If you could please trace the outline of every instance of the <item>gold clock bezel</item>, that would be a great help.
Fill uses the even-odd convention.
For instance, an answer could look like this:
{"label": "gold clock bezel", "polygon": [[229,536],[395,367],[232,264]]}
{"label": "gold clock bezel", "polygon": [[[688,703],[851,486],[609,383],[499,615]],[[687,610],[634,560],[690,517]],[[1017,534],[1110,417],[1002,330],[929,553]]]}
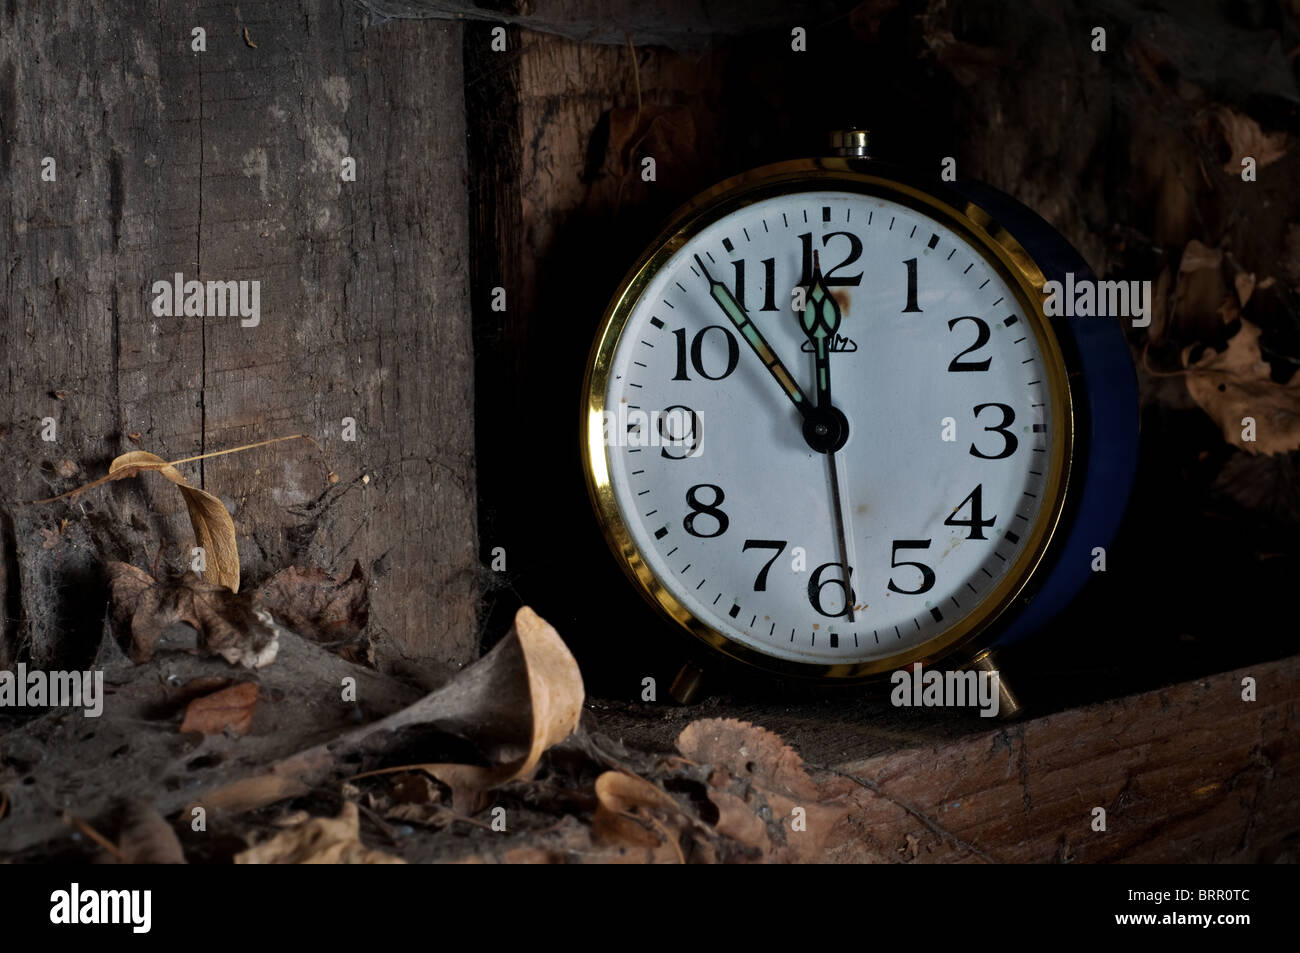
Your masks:
{"label": "gold clock bezel", "polygon": [[[1073,368],[1042,308],[1044,275],[1025,249],[982,208],[964,200],[958,208],[907,172],[863,159],[820,158],[788,161],[755,169],[729,179],[698,195],[680,210],[625,276],[607,308],[589,358],[583,388],[581,432],[583,466],[588,490],[602,533],[625,574],[655,610],[712,649],[738,661],[777,675],[838,681],[868,680],[918,662],[926,666],[961,649],[973,654],[985,646],[981,638],[1028,587],[1056,535],[1067,496],[1075,438],[1075,407],[1069,381]],[[652,571],[634,543],[611,486],[603,423],[612,362],[623,332],[647,285],[690,239],[720,219],[763,199],[815,190],[841,190],[887,199],[915,210],[953,230],[982,255],[1012,289],[1044,357],[1053,412],[1050,425],[1051,445],[1043,505],[1020,555],[974,609],[940,635],[902,652],[869,661],[822,664],[784,659],[761,652],[716,629],[690,612]]]}

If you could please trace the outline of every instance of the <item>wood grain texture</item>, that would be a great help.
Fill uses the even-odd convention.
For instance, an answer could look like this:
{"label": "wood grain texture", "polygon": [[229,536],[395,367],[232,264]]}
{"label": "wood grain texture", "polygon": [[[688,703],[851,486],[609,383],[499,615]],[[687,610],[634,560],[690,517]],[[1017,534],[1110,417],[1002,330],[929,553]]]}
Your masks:
{"label": "wood grain texture", "polygon": [[[118,10],[89,0],[52,11],[9,4],[0,41],[1,241],[6,266],[0,344],[10,385],[0,397],[4,449],[0,483],[8,500],[48,496],[100,474],[115,454],[139,447],[171,459],[300,431],[314,439],[187,466],[187,476],[221,498],[234,514],[248,584],[292,562],[345,568],[358,559],[370,577],[381,657],[458,665],[474,656],[477,603],[470,332],[467,304],[465,168],[460,26],[444,22],[370,24],[364,12],[345,0],[229,5],[161,4]],[[189,529],[175,489],[149,480],[110,487],[68,505],[12,509],[21,591],[21,631],[10,635],[34,661],[83,656],[94,644],[104,601],[97,565],[106,557],[179,568],[188,564]],[[256,328],[229,317],[154,317],[150,285],[178,272],[188,279],[261,281],[261,322]],[[49,415],[60,422],[56,444],[39,440],[39,420]],[[58,159],[58,182],[39,181],[43,155]],[[207,52],[190,49],[194,26],[207,29]],[[357,159],[356,182],[341,180],[342,157]],[[357,442],[340,439],[344,416],[357,420]],[[74,476],[57,475],[62,459],[78,466]]]}
{"label": "wood grain texture", "polygon": [[[1290,658],[1060,713],[933,747],[914,747],[825,767],[823,790],[828,799],[844,797],[852,803],[830,840],[830,859],[858,860],[882,857],[924,862],[1271,862],[1284,854],[1294,860],[1300,825],[1300,748],[1295,730],[1300,659]],[[1257,680],[1258,702],[1242,701],[1242,680],[1249,675]],[[1094,807],[1106,809],[1106,832],[1091,830]]]}
{"label": "wood grain texture", "polygon": [[[197,192],[193,186],[197,158],[183,114],[197,93],[191,68],[173,68],[194,9],[178,4],[109,20],[101,3],[82,2],[58,10],[8,4],[0,37],[0,111],[4,124],[0,162],[0,233],[5,263],[0,348],[9,385],[0,394],[0,418],[4,423],[1,485],[7,501],[53,495],[106,470],[109,459],[133,446],[124,435],[139,431],[144,446],[178,458],[201,450],[201,330],[196,322],[157,323],[148,312],[150,280],[192,267],[196,250]],[[123,548],[139,561],[155,557],[160,539],[178,543],[189,532],[181,500],[173,488],[151,481],[132,488],[114,486],[75,505],[12,510],[21,601],[15,647],[39,664],[69,661],[93,651],[106,594],[98,573],[100,554]],[[56,440],[41,440],[41,421],[50,416],[57,422]],[[42,160],[54,158],[56,181],[41,181]],[[68,477],[57,472],[64,460],[77,467]]]}
{"label": "wood grain texture", "polygon": [[[732,699],[675,709],[649,705],[594,705],[600,730],[637,750],[674,753],[680,732],[697,719],[735,719],[770,729],[799,754],[818,789],[807,814],[822,825],[806,833],[820,843],[816,860],[851,863],[1237,863],[1295,861],[1300,851],[1300,735],[1296,731],[1300,658],[1292,657],[1012,722],[990,722],[964,710],[893,708],[885,690],[775,704]],[[1242,678],[1256,678],[1258,701],[1242,701]],[[1107,830],[1092,831],[1094,807],[1105,808]]]}

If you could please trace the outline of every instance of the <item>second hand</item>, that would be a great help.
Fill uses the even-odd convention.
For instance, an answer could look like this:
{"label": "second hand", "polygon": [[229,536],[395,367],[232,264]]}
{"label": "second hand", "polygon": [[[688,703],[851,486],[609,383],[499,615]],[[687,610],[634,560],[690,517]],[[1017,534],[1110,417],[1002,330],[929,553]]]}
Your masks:
{"label": "second hand", "polygon": [[842,484],[848,482],[847,476],[843,471],[843,457],[834,451],[827,454],[829,465],[831,492],[840,553],[845,569],[845,591],[846,613],[851,624],[855,621],[855,608],[851,577],[851,569],[855,563],[855,555],[849,515],[845,513],[843,504],[844,500],[841,489]]}

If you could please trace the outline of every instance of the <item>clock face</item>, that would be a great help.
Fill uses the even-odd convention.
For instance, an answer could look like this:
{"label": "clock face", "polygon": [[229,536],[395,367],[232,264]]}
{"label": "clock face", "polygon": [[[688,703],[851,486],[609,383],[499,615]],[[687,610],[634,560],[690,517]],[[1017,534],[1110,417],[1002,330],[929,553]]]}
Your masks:
{"label": "clock face", "polygon": [[886,196],[832,187],[766,197],[699,224],[621,299],[598,347],[587,423],[591,462],[622,557],[650,595],[686,627],[734,655],[789,667],[862,675],[927,655],[973,631],[1006,604],[1031,573],[1058,514],[1068,410],[1060,351],[1027,296],[959,222]]}

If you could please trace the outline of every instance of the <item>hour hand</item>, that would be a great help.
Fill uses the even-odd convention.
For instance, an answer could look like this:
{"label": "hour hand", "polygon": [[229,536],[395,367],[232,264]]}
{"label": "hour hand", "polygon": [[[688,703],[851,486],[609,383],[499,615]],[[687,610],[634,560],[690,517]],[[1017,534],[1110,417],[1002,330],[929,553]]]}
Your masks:
{"label": "hour hand", "polygon": [[826,286],[814,251],[814,267],[812,284],[809,288],[805,306],[800,316],[800,325],[811,344],[815,355],[816,390],[818,407],[825,410],[831,407],[831,386],[829,352],[841,322],[841,313],[837,303]]}
{"label": "hour hand", "polygon": [[726,286],[710,274],[700,257],[696,254],[695,260],[710,288],[710,294],[754,351],[772,376],[802,416],[807,418],[813,409],[807,397],[743,308]]}

